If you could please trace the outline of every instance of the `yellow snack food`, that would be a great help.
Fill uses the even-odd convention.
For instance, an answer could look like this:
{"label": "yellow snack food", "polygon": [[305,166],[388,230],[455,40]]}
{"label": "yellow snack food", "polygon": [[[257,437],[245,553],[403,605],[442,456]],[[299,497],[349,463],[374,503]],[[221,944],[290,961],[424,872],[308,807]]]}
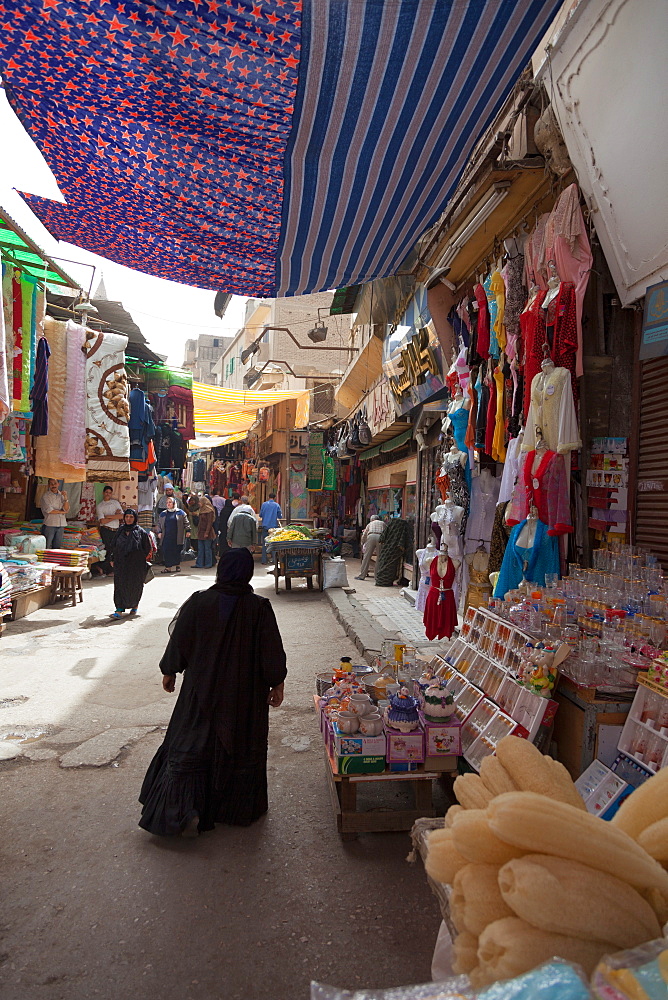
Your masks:
{"label": "yellow snack food", "polygon": [[566,769],[555,761],[545,756],[531,743],[515,736],[506,736],[498,743],[496,754],[511,778],[520,790],[533,792],[569,804],[586,812],[584,803]]}
{"label": "yellow snack food", "polygon": [[577,861],[597,870],[607,872],[639,889],[656,888],[668,895],[668,873],[629,836],[605,821],[562,802],[530,792],[515,792],[496,797],[487,809],[491,830],[505,842],[534,852],[538,848],[544,853]]}
{"label": "yellow snack food", "polygon": [[504,842],[492,832],[485,810],[460,810],[455,817],[452,827],[454,844],[459,853],[470,861],[476,863],[490,864],[500,866],[515,858],[521,857],[525,852]]}
{"label": "yellow snack food", "polygon": [[603,955],[615,950],[610,943],[583,941],[571,936],[560,935],[537,929],[518,917],[506,917],[489,925],[480,936],[478,948],[479,966],[472,981],[476,988],[489,985],[498,980],[510,979],[529,971],[544,962],[556,957],[582,965],[587,975],[591,974]]}
{"label": "yellow snack food", "polygon": [[507,792],[518,790],[518,787],[511,777],[506,769],[497,756],[489,755],[482,760],[479,771],[481,780],[485,786],[493,796]]}
{"label": "yellow snack food", "polygon": [[620,949],[631,948],[660,936],[661,928],[652,907],[630,885],[607,873],[596,870],[574,861],[545,855],[528,855],[505,864],[499,874],[499,887],[504,900],[515,914],[533,926],[546,931],[591,940],[610,942]]}
{"label": "yellow snack food", "polygon": [[451,909],[453,917],[457,914],[456,926],[459,931],[464,930],[479,936],[488,924],[503,917],[512,916],[513,912],[502,897],[498,882],[499,868],[493,865],[470,864],[456,872],[451,899]]}
{"label": "yellow snack food", "polygon": [[455,817],[464,811],[463,807],[459,805],[451,805],[448,809],[445,815],[445,827],[448,828],[452,827]]}
{"label": "yellow snack food", "polygon": [[471,773],[467,773],[456,778],[453,787],[454,792],[460,804],[466,809],[485,809],[492,799],[492,795],[483,784],[479,776]]}
{"label": "yellow snack food", "polygon": [[611,821],[612,825],[625,832],[636,840],[642,831],[668,816],[668,768],[662,768],[626,798]]}
{"label": "yellow snack food", "polygon": [[644,829],[637,837],[638,843],[654,858],[663,863],[668,862],[668,815]]}
{"label": "yellow snack food", "polygon": [[433,830],[428,837],[428,851],[425,866],[427,873],[434,881],[446,884],[452,884],[457,871],[469,864],[468,860],[461,856],[455,848],[452,838],[452,830]]}
{"label": "yellow snack food", "polygon": [[461,931],[457,936],[454,942],[453,949],[453,970],[457,975],[466,974],[472,971],[478,964],[477,952],[478,946],[478,938],[466,931]]}

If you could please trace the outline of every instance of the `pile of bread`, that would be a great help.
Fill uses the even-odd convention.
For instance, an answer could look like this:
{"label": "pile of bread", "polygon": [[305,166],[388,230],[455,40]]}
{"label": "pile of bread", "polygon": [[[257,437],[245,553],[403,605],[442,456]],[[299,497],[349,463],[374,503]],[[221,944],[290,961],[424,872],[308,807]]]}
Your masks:
{"label": "pile of bread", "polygon": [[479,775],[467,774],[456,778],[454,788],[459,804],[448,809],[445,827],[429,834],[427,871],[434,880],[451,885],[451,917],[458,934],[454,943],[454,972],[468,974],[475,988],[520,975],[556,956],[580,965],[590,974],[603,956],[661,937],[661,928],[668,918],[668,840],[668,768],[659,772],[626,799],[611,823],[589,813],[564,766],[541,753],[527,741],[510,735],[499,743],[496,756],[484,758]]}

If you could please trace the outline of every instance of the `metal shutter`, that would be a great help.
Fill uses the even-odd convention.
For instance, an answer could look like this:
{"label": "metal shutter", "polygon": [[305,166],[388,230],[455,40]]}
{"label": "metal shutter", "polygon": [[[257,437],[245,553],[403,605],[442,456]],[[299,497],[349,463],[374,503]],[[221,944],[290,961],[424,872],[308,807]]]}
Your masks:
{"label": "metal shutter", "polygon": [[661,561],[664,571],[668,571],[668,357],[642,361],[636,508],[636,524],[635,543],[655,552]]}

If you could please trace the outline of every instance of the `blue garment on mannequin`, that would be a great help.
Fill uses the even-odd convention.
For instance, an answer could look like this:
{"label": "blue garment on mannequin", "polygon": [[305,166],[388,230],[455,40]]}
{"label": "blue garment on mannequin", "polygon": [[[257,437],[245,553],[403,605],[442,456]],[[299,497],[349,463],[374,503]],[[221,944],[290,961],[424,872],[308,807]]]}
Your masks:
{"label": "blue garment on mannequin", "polygon": [[[536,523],[536,530],[533,547],[529,549],[517,545],[517,540],[523,528],[527,523],[526,519],[513,527],[506,548],[500,572],[493,594],[494,598],[503,598],[508,591],[516,588],[524,578],[540,586],[545,586],[545,573],[560,573],[559,544],[557,537],[548,535],[548,527],[538,519]],[[528,559],[528,567],[524,574],[523,563]]]}
{"label": "blue garment on mannequin", "polygon": [[458,450],[463,452],[467,455],[467,459],[465,467],[465,477],[469,492],[471,492],[472,481],[472,477],[469,460],[468,448],[466,444],[466,435],[469,419],[469,410],[463,406],[449,414],[449,418],[452,424],[453,434]]}

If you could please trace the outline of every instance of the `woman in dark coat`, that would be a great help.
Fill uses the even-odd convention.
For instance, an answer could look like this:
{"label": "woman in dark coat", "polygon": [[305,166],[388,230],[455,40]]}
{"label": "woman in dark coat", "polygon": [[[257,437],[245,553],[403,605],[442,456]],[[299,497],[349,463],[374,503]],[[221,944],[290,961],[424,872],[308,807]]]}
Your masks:
{"label": "woman in dark coat", "polygon": [[184,511],[178,508],[174,497],[167,497],[166,507],[160,514],[158,521],[158,532],[161,540],[163,559],[165,566],[161,574],[170,574],[174,568],[176,573],[181,571],[180,562],[185,541],[190,535],[190,525],[187,516]]}
{"label": "woman in dark coat", "polygon": [[229,519],[234,507],[231,499],[228,497],[220,511],[217,522],[218,540],[218,553],[220,557],[225,552],[231,550],[227,539],[227,528]]}
{"label": "woman in dark coat", "polygon": [[170,626],[170,640],[160,663],[165,691],[173,692],[177,673],[185,675],[163,744],[148,768],[138,800],[144,805],[139,825],[152,834],[194,836],[199,832],[213,829],[216,822],[248,826],[268,810],[267,770],[268,706],[278,707],[283,699],[283,684],[287,671],[282,641],[270,601],[254,594],[249,582],[254,571],[253,557],[246,548],[225,552],[218,565],[216,585],[189,597]]}
{"label": "woman in dark coat", "polygon": [[118,619],[128,607],[132,614],[136,612],[142,596],[147,569],[147,560],[152,551],[151,541],[148,533],[138,525],[138,515],[133,509],[126,509],[123,521],[117,530],[114,542],[114,602],[116,610],[111,617]]}

